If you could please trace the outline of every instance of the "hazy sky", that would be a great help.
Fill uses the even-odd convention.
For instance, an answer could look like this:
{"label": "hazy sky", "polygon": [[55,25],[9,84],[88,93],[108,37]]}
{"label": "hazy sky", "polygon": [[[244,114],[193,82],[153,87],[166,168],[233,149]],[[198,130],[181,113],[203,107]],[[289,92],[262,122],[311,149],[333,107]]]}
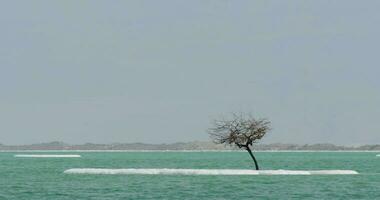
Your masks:
{"label": "hazy sky", "polygon": [[49,1],[0,1],[0,143],[7,144],[37,143],[57,140],[72,143],[92,142],[97,143],[126,142],[168,143],[181,141],[210,140],[206,132],[212,119],[220,115],[234,111],[249,111],[260,117],[267,117],[273,122],[273,129],[263,142],[303,143],[368,144],[380,143],[380,68],[379,64],[380,32],[380,1],[302,1],[206,1],[161,1]]}

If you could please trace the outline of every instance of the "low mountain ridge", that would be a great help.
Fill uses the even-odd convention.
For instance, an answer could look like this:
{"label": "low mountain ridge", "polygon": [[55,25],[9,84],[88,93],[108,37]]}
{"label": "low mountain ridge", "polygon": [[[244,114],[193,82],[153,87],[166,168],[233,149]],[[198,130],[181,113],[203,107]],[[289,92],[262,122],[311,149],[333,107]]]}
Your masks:
{"label": "low mountain ridge", "polygon": [[[6,151],[19,150],[191,150],[199,151],[206,150],[239,150],[236,148],[208,142],[197,141],[191,142],[182,142],[167,144],[156,144],[134,143],[123,143],[101,144],[89,143],[73,145],[57,141],[52,142],[26,145],[0,145],[0,150]],[[257,151],[380,151],[380,145],[364,145],[356,147],[348,146],[339,146],[327,143],[317,144],[307,144],[303,145],[295,144],[289,144],[276,143],[272,144],[254,144],[253,149]]]}

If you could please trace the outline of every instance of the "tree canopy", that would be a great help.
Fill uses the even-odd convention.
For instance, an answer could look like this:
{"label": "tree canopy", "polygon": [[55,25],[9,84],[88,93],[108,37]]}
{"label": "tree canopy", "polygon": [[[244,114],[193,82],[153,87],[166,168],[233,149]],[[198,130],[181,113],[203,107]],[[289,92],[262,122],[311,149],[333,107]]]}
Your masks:
{"label": "tree canopy", "polygon": [[214,122],[214,128],[209,129],[209,133],[215,143],[234,145],[238,146],[240,148],[246,147],[253,144],[257,140],[261,139],[270,129],[270,122],[266,119],[256,119],[250,114],[238,114],[232,113],[232,119],[228,119],[216,120]]}

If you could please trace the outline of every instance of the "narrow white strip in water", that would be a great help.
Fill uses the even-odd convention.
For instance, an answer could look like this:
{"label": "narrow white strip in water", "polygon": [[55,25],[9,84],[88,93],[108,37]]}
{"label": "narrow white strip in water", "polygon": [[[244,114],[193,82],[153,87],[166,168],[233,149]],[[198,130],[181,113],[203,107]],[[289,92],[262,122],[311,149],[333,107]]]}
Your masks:
{"label": "narrow white strip in water", "polygon": [[377,154],[379,155],[375,155],[378,157],[380,157],[380,154]]}
{"label": "narrow white strip in water", "polygon": [[74,155],[64,154],[60,155],[54,154],[42,154],[44,155],[40,154],[17,154],[19,155],[14,155],[14,157],[20,157],[37,158],[77,158],[82,156],[79,155]]}
{"label": "narrow white strip in water", "polygon": [[263,170],[255,171],[257,170],[229,169],[169,169],[165,168],[159,169],[136,169],[132,168],[128,169],[112,169],[90,168],[75,168],[73,169],[69,169],[64,171],[64,173],[69,174],[106,174],[110,175],[119,174],[129,174],[152,175],[347,175],[358,174],[358,172],[351,170],[317,170],[313,171],[297,170]]}

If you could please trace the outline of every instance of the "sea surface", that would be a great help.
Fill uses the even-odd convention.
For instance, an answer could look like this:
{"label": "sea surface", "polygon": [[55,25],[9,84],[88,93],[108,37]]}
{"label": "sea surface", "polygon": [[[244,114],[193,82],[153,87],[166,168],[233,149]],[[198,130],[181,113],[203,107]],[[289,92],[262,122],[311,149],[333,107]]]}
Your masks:
{"label": "sea surface", "polygon": [[[253,164],[247,152],[20,152],[0,152],[0,199],[34,200],[55,199],[166,199],[197,199],[309,199],[380,199],[380,159],[375,152],[259,152],[255,153],[261,169],[312,170],[356,170],[359,175],[216,175],[141,175],[134,174],[130,175],[64,174],[65,170],[73,168],[143,168],[158,169],[163,168],[186,169],[255,169]],[[80,154],[81,158],[45,158],[13,157],[17,154]]]}

